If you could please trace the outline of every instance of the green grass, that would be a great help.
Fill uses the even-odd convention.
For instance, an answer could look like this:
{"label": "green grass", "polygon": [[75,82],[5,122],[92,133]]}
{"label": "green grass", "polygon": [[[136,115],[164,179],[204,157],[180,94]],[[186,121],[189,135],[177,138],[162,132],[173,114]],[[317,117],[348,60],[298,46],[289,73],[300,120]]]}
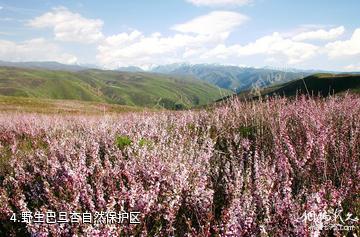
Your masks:
{"label": "green grass", "polygon": [[287,83],[271,92],[267,93],[269,95],[276,94],[289,96],[293,96],[297,93],[302,93],[306,94],[327,96],[330,95],[340,93],[347,91],[354,92],[358,91],[360,87],[360,75],[340,74],[316,74],[311,76],[291,82]]}
{"label": "green grass", "polygon": [[88,101],[124,105],[157,108],[175,109],[180,108],[187,108],[210,103],[232,92],[222,89],[204,82],[193,79],[176,77],[142,72],[133,73],[98,70],[89,70],[76,72],[24,69],[7,67],[0,67],[0,95],[9,96],[15,96],[42,99],[70,100]]}
{"label": "green grass", "polygon": [[[269,96],[278,95],[283,96],[292,97],[298,94],[303,94],[327,96],[330,95],[348,92],[353,93],[360,93],[360,75],[352,74],[337,74],[319,73],[311,76],[282,84],[269,87],[265,88],[260,91],[261,96]],[[255,99],[259,96],[251,93],[251,91],[245,91],[238,94],[238,97],[242,99]]]}
{"label": "green grass", "polygon": [[224,96],[231,94],[231,92],[198,80],[186,78],[180,78],[171,76],[141,72],[137,73],[133,73],[98,70],[89,70],[78,72],[55,71],[26,69],[6,67],[0,67],[0,95],[44,99],[69,100],[88,101],[133,106],[156,108],[176,109],[188,108],[210,103]]}
{"label": "green grass", "polygon": [[56,100],[33,98],[18,97],[8,96],[0,96],[0,112],[25,112],[32,113],[55,114],[86,114],[90,115],[103,114],[110,114],[119,113],[147,111],[157,111],[153,109],[145,109],[140,107],[136,107],[123,105],[110,104],[98,102],[93,102],[70,100]]}

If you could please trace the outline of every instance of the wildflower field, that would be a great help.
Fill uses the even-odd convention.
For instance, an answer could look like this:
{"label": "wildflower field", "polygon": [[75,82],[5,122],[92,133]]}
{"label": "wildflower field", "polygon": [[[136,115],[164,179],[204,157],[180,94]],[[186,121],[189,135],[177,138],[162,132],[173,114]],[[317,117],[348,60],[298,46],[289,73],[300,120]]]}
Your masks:
{"label": "wildflower field", "polygon": [[[215,107],[191,111],[136,113],[102,116],[43,115],[36,114],[0,113],[0,236],[242,236],[346,236],[359,235],[360,195],[360,96],[345,95],[336,97],[317,99],[301,97],[295,99],[277,98],[264,101],[242,102],[235,100]],[[125,211],[139,213],[138,223],[129,223],[127,219],[120,221],[117,214],[112,220],[99,220],[86,223],[80,218],[78,222],[65,221],[61,223],[34,222],[35,213],[62,213],[68,213],[70,219],[75,214],[91,213],[98,218],[100,214],[120,213]],[[346,229],[337,228],[340,224],[355,227]]]}

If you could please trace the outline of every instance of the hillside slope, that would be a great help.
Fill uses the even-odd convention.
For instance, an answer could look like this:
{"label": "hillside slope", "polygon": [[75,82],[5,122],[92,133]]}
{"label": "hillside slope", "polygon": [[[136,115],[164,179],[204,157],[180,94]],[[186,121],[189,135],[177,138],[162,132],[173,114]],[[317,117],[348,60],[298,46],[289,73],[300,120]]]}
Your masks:
{"label": "hillside slope", "polygon": [[359,92],[360,88],[360,75],[342,74],[316,74],[305,78],[286,83],[282,85],[271,87],[263,91],[262,95],[266,95],[270,96],[275,94],[279,95],[290,96],[294,96],[297,94],[306,94],[326,96],[343,92],[348,91],[355,92]]}
{"label": "hillside slope", "polygon": [[3,113],[13,112],[16,113],[34,113],[47,114],[76,115],[94,115],[113,114],[133,112],[148,112],[157,111],[157,110],[139,107],[104,103],[100,102],[83,101],[71,100],[57,100],[34,98],[17,97],[9,96],[0,96],[0,114]]}
{"label": "hillside slope", "polygon": [[146,73],[136,73],[96,70],[87,70],[79,72],[75,72],[29,69],[24,69],[9,67],[0,67],[0,95],[9,96],[15,96],[46,99],[55,99],[89,101],[103,102],[123,105],[153,107],[164,107],[170,109],[179,109],[209,103],[231,93],[226,90],[221,90],[215,86],[193,79],[183,78],[179,78],[171,76]]}
{"label": "hillside slope", "polygon": [[[281,96],[292,97],[298,94],[305,94],[317,96],[325,96],[347,92],[348,91],[354,93],[360,93],[360,74],[333,74],[323,73],[321,74],[316,74],[309,76],[305,78],[265,88],[256,92],[248,90],[237,94],[240,99],[256,99],[260,96],[262,97],[278,95]],[[220,100],[219,101],[226,99],[227,97]]]}

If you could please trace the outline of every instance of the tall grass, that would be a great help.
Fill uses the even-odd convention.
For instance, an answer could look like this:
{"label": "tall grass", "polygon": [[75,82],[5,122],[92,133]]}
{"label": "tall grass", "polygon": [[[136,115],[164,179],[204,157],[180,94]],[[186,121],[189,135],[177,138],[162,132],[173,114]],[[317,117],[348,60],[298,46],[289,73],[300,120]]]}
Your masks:
{"label": "tall grass", "polygon": [[[121,116],[97,117],[0,114],[0,157],[1,161],[0,178],[0,235],[67,236],[126,236],[130,235],[153,236],[314,236],[342,235],[349,233],[341,230],[312,230],[309,223],[300,220],[302,214],[312,212],[319,213],[338,208],[354,215],[360,216],[360,98],[349,96],[313,100],[302,96],[294,100],[281,98],[264,101],[244,103],[236,100],[218,107],[200,111],[168,112],[153,114],[130,114]],[[82,212],[118,211],[125,210],[141,212],[141,224],[114,224],[110,225],[78,224],[13,223],[10,219],[13,213],[20,214],[27,211]],[[358,228],[354,233],[360,234]]]}

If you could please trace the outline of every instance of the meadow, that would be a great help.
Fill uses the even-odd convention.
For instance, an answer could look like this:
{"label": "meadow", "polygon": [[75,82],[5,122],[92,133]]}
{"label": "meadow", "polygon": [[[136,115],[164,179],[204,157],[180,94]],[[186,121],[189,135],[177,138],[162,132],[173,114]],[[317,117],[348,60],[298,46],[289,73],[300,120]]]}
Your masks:
{"label": "meadow", "polygon": [[13,97],[16,101],[19,98],[32,100],[36,104],[50,100],[65,100],[107,104],[123,106],[174,109],[187,109],[196,106],[205,105],[232,93],[230,90],[222,89],[208,83],[200,81],[191,77],[139,72],[134,73],[126,72],[89,69],[76,72],[50,70],[42,69],[28,69],[12,67],[0,67],[0,102],[4,96],[9,102]]}
{"label": "meadow", "polygon": [[[360,99],[359,95],[343,95],[325,98],[311,98],[300,96],[294,99],[276,98],[265,100],[242,102],[237,99],[199,110],[190,111],[137,112],[115,115],[67,115],[0,112],[0,236],[233,236],[341,236],[355,234],[359,235],[360,199]],[[139,212],[139,223],[69,223],[35,223],[21,219],[21,213],[45,213],[50,211],[72,213],[117,213],[127,211]],[[340,224],[344,226],[355,226],[355,229],[345,230],[338,228]],[[338,213],[337,219],[331,217]]]}

